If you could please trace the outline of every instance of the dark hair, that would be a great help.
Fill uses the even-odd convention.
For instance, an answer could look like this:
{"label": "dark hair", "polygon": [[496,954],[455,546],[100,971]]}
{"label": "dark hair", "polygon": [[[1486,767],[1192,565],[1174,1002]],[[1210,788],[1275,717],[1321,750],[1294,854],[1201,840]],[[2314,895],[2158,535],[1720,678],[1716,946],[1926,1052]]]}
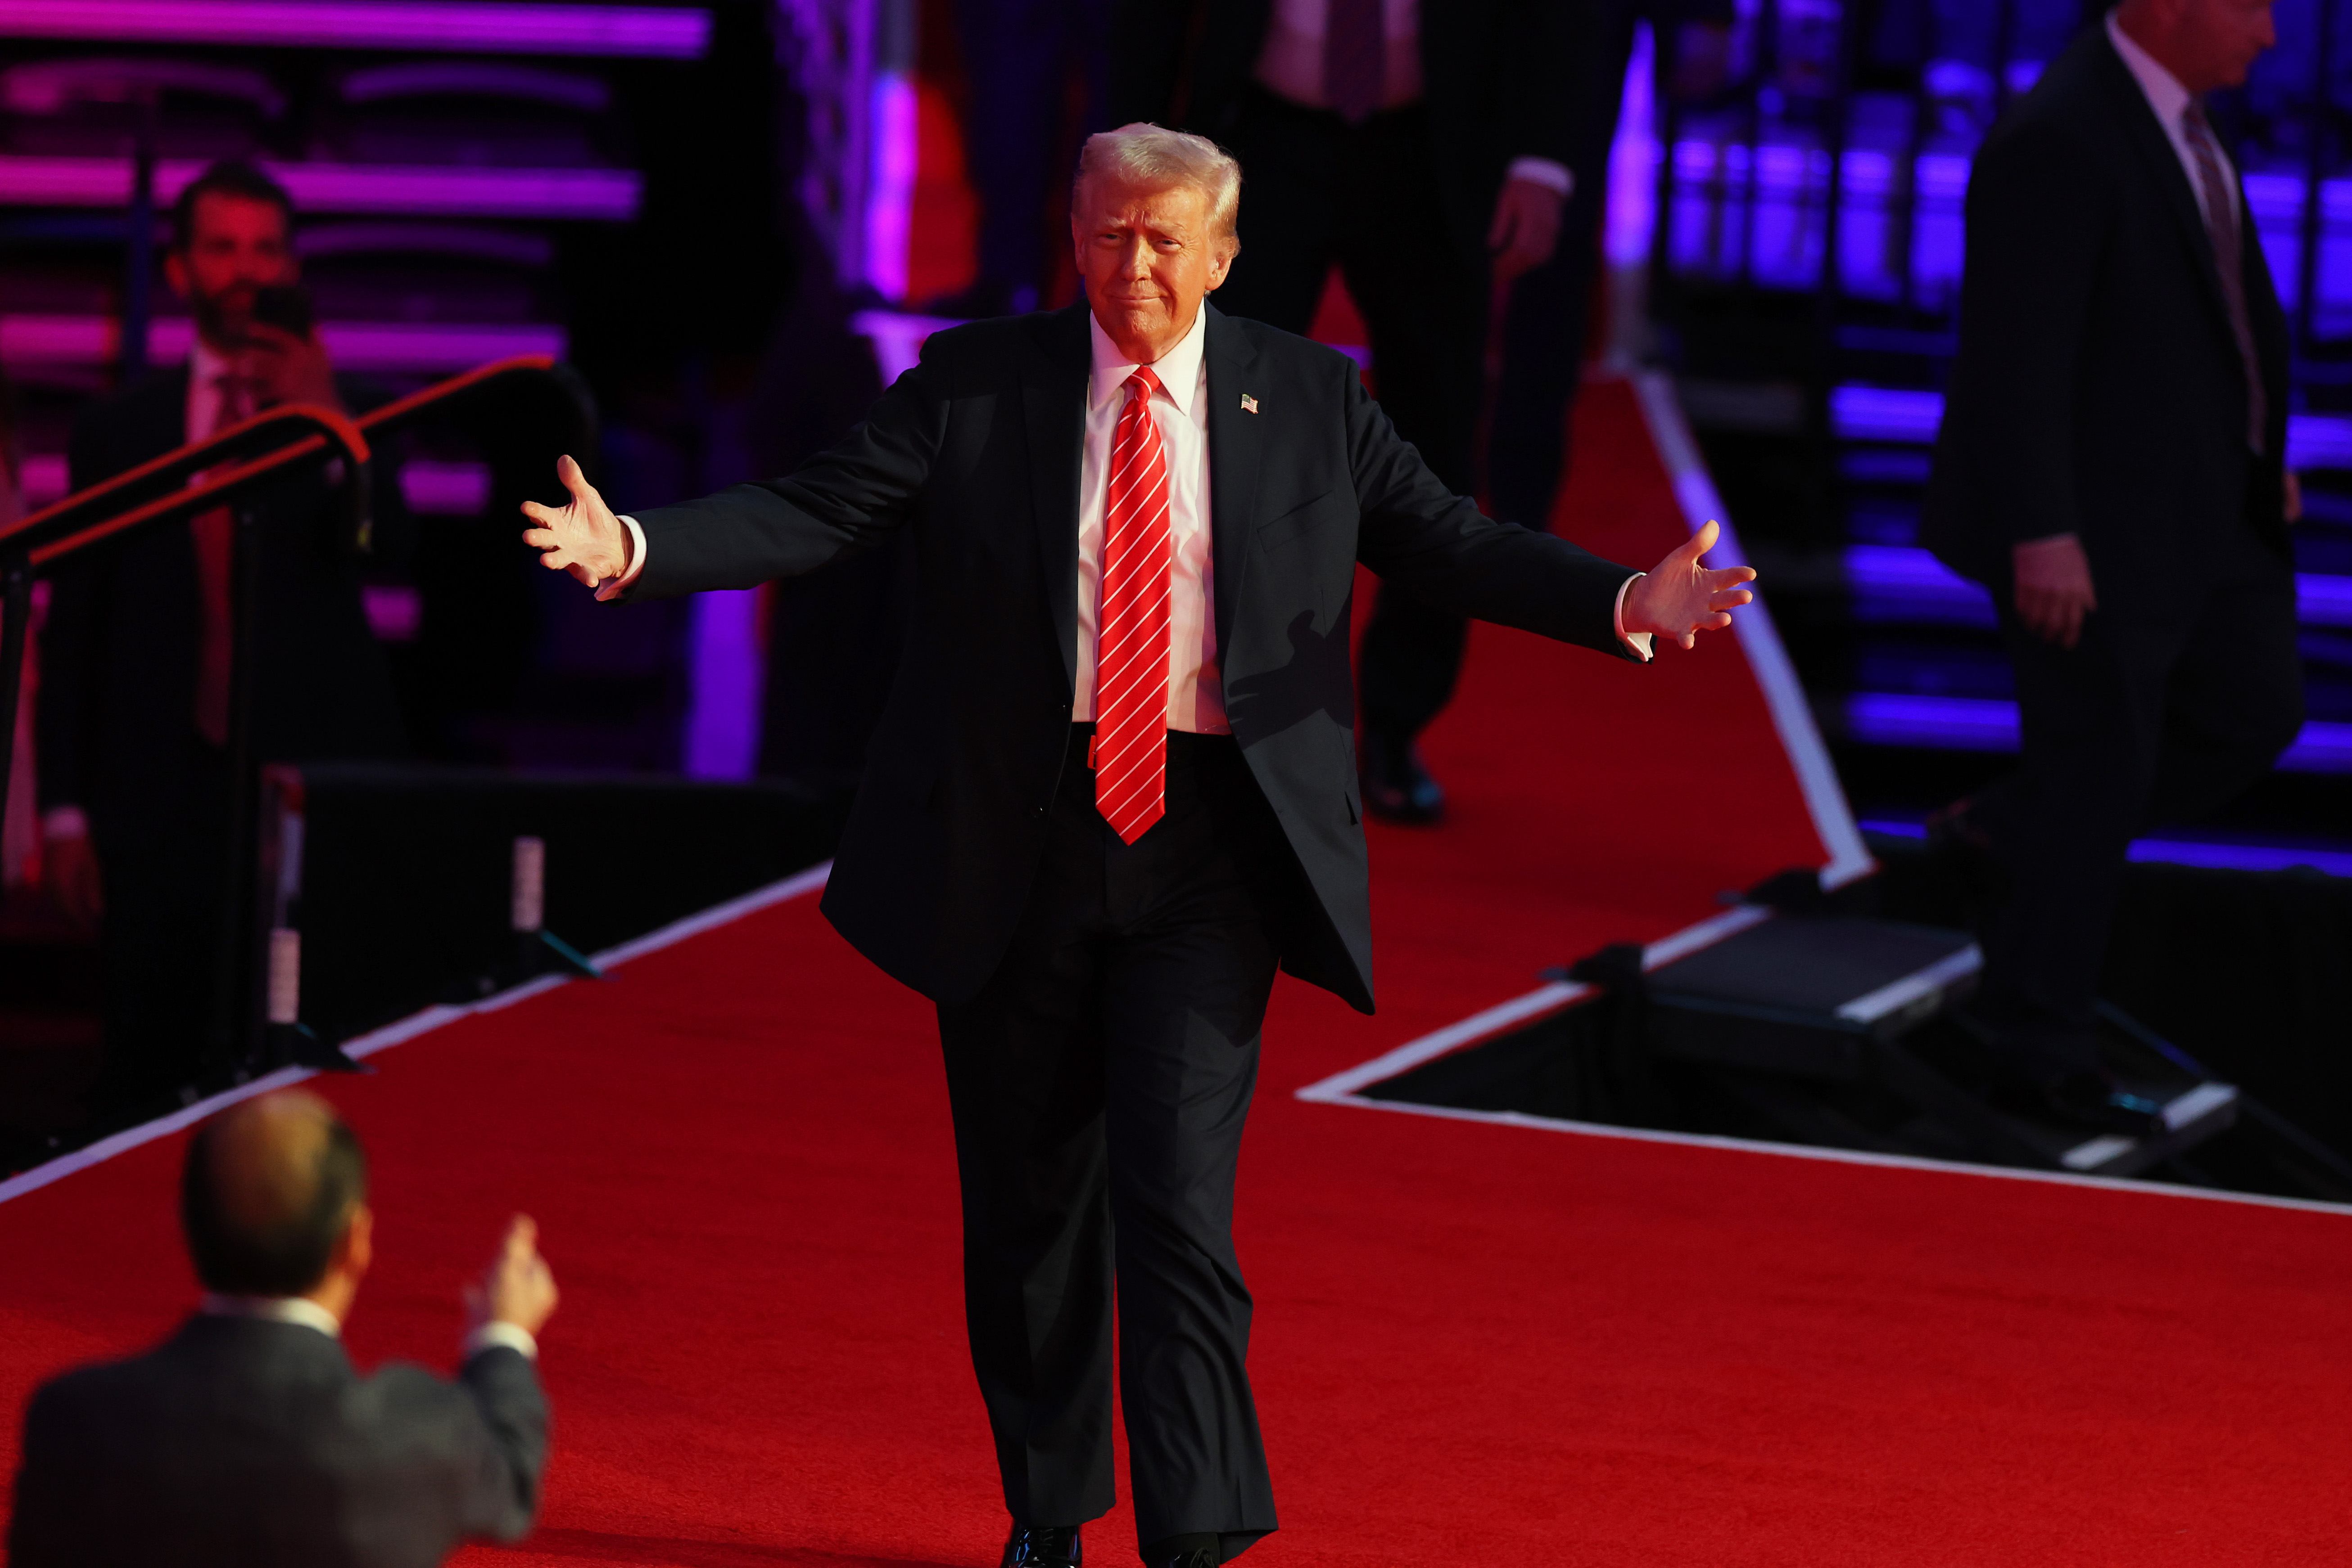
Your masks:
{"label": "dark hair", "polygon": [[309,1173],[309,1192],[288,1194],[287,1215],[258,1227],[231,1217],[215,1187],[212,1143],[216,1122],[207,1122],[190,1142],[182,1184],[182,1219],[195,1272],[206,1289],[226,1295],[296,1296],[315,1288],[326,1273],[334,1248],[367,1193],[367,1158],[354,1133],[338,1118],[330,1118],[325,1140]]}
{"label": "dark hair", "polygon": [[194,241],[196,204],[205,195],[219,195],[273,204],[280,209],[290,238],[294,219],[292,200],[283,186],[254,163],[240,160],[216,161],[182,189],[173,206],[173,248],[184,252]]}

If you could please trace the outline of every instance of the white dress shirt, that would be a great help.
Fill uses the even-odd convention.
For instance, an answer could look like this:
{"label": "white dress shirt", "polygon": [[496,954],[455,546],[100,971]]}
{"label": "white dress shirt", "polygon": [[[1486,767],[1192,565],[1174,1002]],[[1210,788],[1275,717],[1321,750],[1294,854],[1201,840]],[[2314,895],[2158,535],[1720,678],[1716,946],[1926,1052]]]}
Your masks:
{"label": "white dress shirt", "polygon": [[[1254,71],[1258,83],[1279,96],[1310,108],[1330,108],[1325,89],[1325,45],[1330,0],[1274,0],[1265,40]],[[1420,47],[1420,0],[1381,0],[1385,50],[1381,109],[1398,109],[1422,99],[1424,89]],[[1564,163],[1548,157],[1522,156],[1512,161],[1506,178],[1537,183],[1567,198],[1573,189],[1573,173]]]}
{"label": "white dress shirt", "polygon": [[[331,1339],[340,1340],[340,1319],[308,1298],[250,1296],[207,1293],[201,1299],[199,1311],[207,1316],[244,1318],[289,1323],[310,1328]],[[463,1353],[467,1359],[489,1348],[509,1348],[536,1362],[539,1352],[534,1336],[515,1323],[491,1321],[473,1330],[463,1342]]]}
{"label": "white dress shirt", "polygon": [[[1171,580],[1168,729],[1193,733],[1231,733],[1224,715],[1213,610],[1205,336],[1206,309],[1202,309],[1186,335],[1151,367],[1162,384],[1149,406],[1166,457],[1173,554]],[[1126,381],[1137,370],[1089,314],[1091,360],[1080,470],[1077,563],[1075,721],[1094,720],[1101,615],[1101,570],[1112,445],[1127,396]]]}
{"label": "white dress shirt", "polygon": [[[2202,216],[2210,223],[2211,219],[2195,152],[2183,126],[2183,115],[2194,97],[2174,76],[2126,33],[2111,9],[2104,18],[2107,36],[2135,79],[2175,152]],[[2230,205],[2232,227],[2241,220],[2235,168],[2216,137],[2211,148],[2224,174],[2224,197]]]}

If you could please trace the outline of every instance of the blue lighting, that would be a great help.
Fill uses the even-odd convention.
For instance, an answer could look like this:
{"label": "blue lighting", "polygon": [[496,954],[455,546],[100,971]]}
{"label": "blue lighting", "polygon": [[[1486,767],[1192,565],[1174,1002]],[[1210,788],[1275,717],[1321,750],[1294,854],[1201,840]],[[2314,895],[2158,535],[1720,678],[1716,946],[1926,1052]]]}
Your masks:
{"label": "blue lighting", "polygon": [[[2352,878],[2352,851],[2282,844],[2255,844],[2166,838],[2135,839],[2126,855],[2134,862],[2174,864],[2206,868],[2264,872],[2306,868],[2332,876]],[[1927,833],[1923,824],[1906,820],[1867,819],[1858,825],[1865,833],[1923,841]]]}
{"label": "blue lighting", "polygon": [[[1984,752],[2012,752],[2018,749],[2018,717],[2014,702],[1990,699],[1930,696],[1882,692],[1856,692],[1843,700],[1844,730],[1851,740],[1867,744]],[[2352,723],[2309,721],[2276,765],[2283,771],[2324,773],[2352,773]]]}

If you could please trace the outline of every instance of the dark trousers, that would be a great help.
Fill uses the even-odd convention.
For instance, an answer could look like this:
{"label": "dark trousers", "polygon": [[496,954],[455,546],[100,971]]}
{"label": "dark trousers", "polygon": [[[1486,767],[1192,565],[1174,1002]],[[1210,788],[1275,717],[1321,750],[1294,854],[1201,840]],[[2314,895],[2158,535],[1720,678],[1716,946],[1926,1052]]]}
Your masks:
{"label": "dark trousers", "polygon": [[2278,554],[2242,527],[2210,564],[2213,585],[2200,608],[2175,619],[2155,619],[2104,611],[2090,616],[2075,649],[2062,649],[2005,616],[2004,631],[2015,670],[2022,737],[2022,766],[1972,805],[2008,874],[2008,892],[1987,924],[1983,1007],[1994,1020],[2020,1032],[2030,1069],[2049,1077],[2095,1067],[2095,1001],[2129,840],[2150,826],[2209,814],[2260,778],[2297,733],[2304,717],[2293,571]]}
{"label": "dark trousers", "polygon": [[[1234,147],[1248,182],[1241,219],[1243,248],[1218,301],[1227,311],[1302,334],[1309,330],[1330,268],[1338,265],[1370,333],[1379,401],[1401,436],[1414,445],[1433,473],[1456,494],[1474,494],[1476,429],[1484,390],[1483,354],[1488,281],[1484,259],[1465,254],[1444,211],[1424,106],[1407,106],[1350,127],[1335,113],[1300,107],[1255,87],[1250,91]],[[1360,690],[1368,738],[1374,746],[1402,747],[1431,721],[1451,697],[1466,637],[1465,619],[1383,585],[1363,645]]]}
{"label": "dark trousers", "polygon": [[1074,731],[1037,880],[1003,966],[973,1000],[939,1009],[962,1191],[967,1329],[1011,1514],[1028,1525],[1072,1525],[1101,1516],[1114,1502],[1110,1422],[1115,1301],[1119,1375],[1140,1544],[1214,1533],[1228,1558],[1276,1527],[1271,1488],[1244,1363],[1252,1308],[1231,1238],[1236,1158],[1255,1079],[1262,1022],[1277,963],[1282,912],[1297,895],[1296,858],[1232,738],[1171,734],[1164,817],[1132,846],[1122,844],[1096,810],[1083,726]]}
{"label": "dark trousers", "polygon": [[966,163],[980,199],[979,280],[1010,291],[1010,309],[1016,313],[1035,309],[1045,278],[1047,236],[1066,231],[1046,210],[1047,198],[1065,165],[1060,162],[1073,70],[1084,87],[1079,134],[1097,130],[1107,98],[1110,0],[956,0],[957,32],[967,78]]}
{"label": "dark trousers", "polygon": [[1595,99],[1584,117],[1573,164],[1577,175],[1552,258],[1512,281],[1504,316],[1501,366],[1487,445],[1486,474],[1492,516],[1536,530],[1547,529],[1570,458],[1569,415],[1580,386],[1594,286],[1601,258],[1600,233],[1606,205],[1608,156],[1619,120],[1621,91],[1633,46],[1637,16],[1630,4],[1606,5],[1601,58],[1594,70]]}
{"label": "dark trousers", "polygon": [[103,813],[92,824],[105,902],[101,936],[104,995],[105,1061],[97,1097],[109,1110],[143,1107],[194,1081],[202,1070],[218,981],[218,945],[228,888],[228,771],[223,752],[190,734],[189,788],[180,796],[156,802],[157,816],[130,823]]}

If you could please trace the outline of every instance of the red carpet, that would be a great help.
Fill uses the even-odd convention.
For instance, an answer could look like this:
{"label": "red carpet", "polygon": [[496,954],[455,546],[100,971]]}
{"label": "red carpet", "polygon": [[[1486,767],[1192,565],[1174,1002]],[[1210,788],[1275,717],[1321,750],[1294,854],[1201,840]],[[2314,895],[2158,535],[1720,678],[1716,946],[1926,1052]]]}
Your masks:
{"label": "red carpet", "polygon": [[[1819,853],[1734,643],[1642,670],[1480,627],[1461,700],[1429,743],[1459,816],[1435,834],[1380,833],[1373,846],[1383,1013],[1370,1020],[1285,982],[1242,1175],[1241,1250],[1260,1305],[1253,1363],[1284,1522],[1252,1564],[2302,1564],[2341,1561],[2348,1514],[2352,1232],[2344,1215],[1466,1124],[1297,1102],[1292,1089],[1530,986],[1537,969],[1613,939],[1657,936],[1711,912],[1716,892]],[[611,984],[575,984],[384,1051],[379,1078],[327,1084],[376,1155],[380,1262],[351,1329],[358,1355],[449,1361],[459,1285],[512,1207],[536,1213],[566,1299],[544,1342],[558,1430],[543,1528],[506,1563],[718,1565],[988,1564],[1003,1530],[980,1405],[963,1358],[949,1128],[927,1006],[856,960],[802,898],[623,965]],[[0,1205],[0,1462],[13,1466],[16,1414],[40,1376],[160,1336],[192,1297],[171,1221],[178,1139],[165,1139]],[[1622,388],[1588,404],[1572,517],[1612,516],[1589,542],[1646,563],[1681,526]],[[1123,1512],[1090,1532],[1097,1563],[1134,1561]]]}

